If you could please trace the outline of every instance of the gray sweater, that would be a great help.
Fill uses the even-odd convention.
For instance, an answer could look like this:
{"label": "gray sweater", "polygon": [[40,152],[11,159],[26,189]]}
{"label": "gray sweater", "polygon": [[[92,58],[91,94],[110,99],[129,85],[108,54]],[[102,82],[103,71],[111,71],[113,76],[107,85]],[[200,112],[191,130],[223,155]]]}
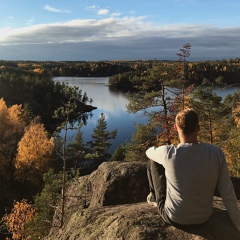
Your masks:
{"label": "gray sweater", "polygon": [[166,145],[159,147],[152,147],[147,150],[146,155],[152,160],[164,166],[167,182],[167,193],[165,205],[166,212],[170,219],[175,222],[181,224],[197,224],[206,222],[212,212],[214,191],[216,187],[221,195],[224,204],[233,222],[240,231],[240,213],[234,189],[230,178],[227,164],[222,150],[216,146],[210,144],[202,143],[195,144],[187,143],[185,144],[180,144],[176,146],[172,145]]}

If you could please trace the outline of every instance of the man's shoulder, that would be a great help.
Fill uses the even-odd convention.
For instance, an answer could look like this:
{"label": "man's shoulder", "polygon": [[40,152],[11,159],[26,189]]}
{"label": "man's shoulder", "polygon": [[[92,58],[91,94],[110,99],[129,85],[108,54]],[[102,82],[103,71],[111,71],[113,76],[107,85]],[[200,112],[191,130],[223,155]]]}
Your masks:
{"label": "man's shoulder", "polygon": [[209,152],[212,152],[212,154],[216,154],[219,155],[224,156],[224,154],[222,150],[219,146],[213,144],[207,143],[200,143],[203,149]]}
{"label": "man's shoulder", "polygon": [[204,147],[212,149],[220,150],[222,149],[218,146],[213,144],[207,143],[200,143],[202,142],[198,143]]}

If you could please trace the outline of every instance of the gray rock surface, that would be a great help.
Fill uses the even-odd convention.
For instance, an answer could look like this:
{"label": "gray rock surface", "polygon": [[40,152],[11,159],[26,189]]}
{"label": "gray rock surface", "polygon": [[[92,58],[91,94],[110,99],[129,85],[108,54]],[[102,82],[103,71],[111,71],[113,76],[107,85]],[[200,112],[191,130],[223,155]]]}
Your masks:
{"label": "gray rock surface", "polygon": [[[146,197],[148,193],[148,184],[146,172],[147,164],[139,162],[109,162],[101,164],[98,169],[88,176],[84,176],[77,179],[69,186],[67,194],[68,198],[66,202],[64,224],[62,228],[59,228],[59,213],[56,211],[53,224],[56,226],[51,229],[49,236],[44,239],[49,240],[147,240],[189,240],[187,239],[200,240],[204,239],[213,240],[236,240],[240,239],[240,234],[235,228],[222,204],[221,197],[214,197],[214,204],[213,213],[208,222],[203,225],[179,228],[165,224],[158,213],[157,208],[151,206],[146,203]],[[239,179],[234,179],[234,186],[238,189],[240,185]]]}

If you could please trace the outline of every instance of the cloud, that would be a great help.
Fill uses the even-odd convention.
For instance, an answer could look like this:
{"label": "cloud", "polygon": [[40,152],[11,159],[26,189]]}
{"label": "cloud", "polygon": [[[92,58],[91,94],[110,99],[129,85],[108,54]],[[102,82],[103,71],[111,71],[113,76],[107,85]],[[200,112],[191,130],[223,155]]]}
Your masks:
{"label": "cloud", "polygon": [[114,12],[116,13],[113,13],[112,12],[111,17],[117,17],[122,15],[122,13],[118,12]]}
{"label": "cloud", "polygon": [[109,11],[108,9],[102,9],[98,11],[98,14],[101,15],[106,15],[110,12]]}
{"label": "cloud", "polygon": [[51,12],[60,13],[71,13],[71,12],[67,10],[63,10],[49,6],[50,5],[46,5],[45,4],[44,9]]}
{"label": "cloud", "polygon": [[155,25],[144,21],[145,17],[126,17],[118,18],[110,17],[99,20],[97,19],[78,19],[65,22],[58,22],[50,24],[31,25],[27,27],[15,29],[6,28],[0,30],[0,50],[2,59],[23,60],[108,60],[121,59],[125,60],[138,59],[170,59],[177,60],[176,52],[186,43],[190,42],[192,46],[192,52],[189,60],[216,59],[226,59],[239,57],[240,47],[239,43],[240,27],[235,27],[219,28],[206,25]]}
{"label": "cloud", "polygon": [[90,6],[85,7],[86,10],[94,10],[100,8],[98,6],[94,5]]}

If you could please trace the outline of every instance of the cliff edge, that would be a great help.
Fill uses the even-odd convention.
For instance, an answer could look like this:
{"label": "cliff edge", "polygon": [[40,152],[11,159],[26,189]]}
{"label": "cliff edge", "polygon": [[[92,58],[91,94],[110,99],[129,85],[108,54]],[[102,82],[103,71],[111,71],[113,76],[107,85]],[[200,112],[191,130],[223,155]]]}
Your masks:
{"label": "cliff edge", "polygon": [[[54,217],[53,226],[45,240],[123,240],[187,240],[191,239],[196,240],[200,240],[204,239],[211,240],[235,240],[240,239],[240,234],[231,221],[223,205],[220,197],[215,196],[213,203],[213,214],[205,225],[178,228],[165,224],[159,215],[157,209],[147,204],[146,197],[149,192],[147,176],[146,171],[147,167],[147,163],[135,162],[107,162],[100,165],[97,170],[90,174],[74,180],[69,187],[67,193],[68,198],[66,202],[64,224],[62,228],[59,228],[59,220],[60,216],[57,210]],[[240,195],[240,179],[232,178],[238,199]]]}

